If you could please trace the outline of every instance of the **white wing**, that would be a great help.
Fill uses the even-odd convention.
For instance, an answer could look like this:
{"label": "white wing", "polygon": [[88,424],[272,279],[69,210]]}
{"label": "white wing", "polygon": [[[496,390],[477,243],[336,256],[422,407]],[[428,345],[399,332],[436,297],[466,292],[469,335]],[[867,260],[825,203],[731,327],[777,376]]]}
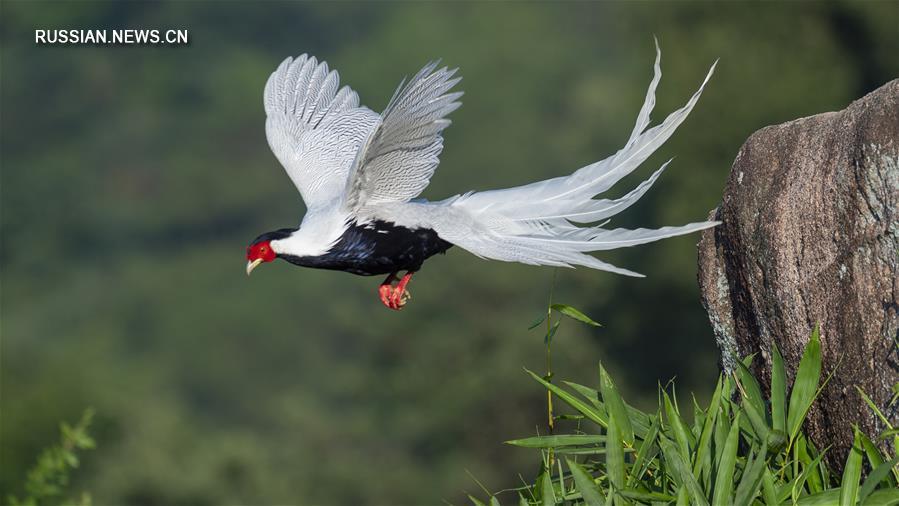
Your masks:
{"label": "white wing", "polygon": [[295,59],[287,58],[268,79],[264,94],[264,105],[267,116],[266,134],[270,147],[299,191],[309,210],[322,207],[342,196],[349,171],[358,151],[377,123],[379,115],[364,107],[359,107],[358,94],[346,86],[339,89],[339,77],[337,71],[330,71],[326,62],[318,63],[315,58],[304,54]]}
{"label": "white wing", "polygon": [[354,162],[347,181],[345,207],[354,210],[366,205],[395,202],[406,202],[418,196],[427,185],[438,164],[443,145],[441,131],[452,123],[446,116],[462,104],[458,101],[463,92],[447,93],[461,78],[453,77],[457,69],[449,70],[445,67],[436,70],[438,62],[432,62],[420,70],[407,84],[401,83],[381,117],[378,126],[372,132]]}

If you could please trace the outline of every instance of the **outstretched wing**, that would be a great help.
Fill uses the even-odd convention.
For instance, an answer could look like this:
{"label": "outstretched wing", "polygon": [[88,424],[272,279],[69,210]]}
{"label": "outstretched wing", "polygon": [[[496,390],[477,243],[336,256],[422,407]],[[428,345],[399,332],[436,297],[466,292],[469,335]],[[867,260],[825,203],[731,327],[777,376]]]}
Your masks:
{"label": "outstretched wing", "polygon": [[450,89],[460,81],[462,77],[453,77],[458,69],[437,68],[438,62],[432,62],[420,70],[408,83],[401,83],[381,117],[377,128],[373,130],[355,160],[347,180],[345,205],[350,211],[369,204],[392,202],[406,202],[418,196],[428,184],[438,164],[443,145],[441,133],[451,122],[446,116],[462,104],[458,101],[463,92],[448,93]]}
{"label": "outstretched wing", "polygon": [[304,54],[296,58],[286,58],[267,80],[264,93],[264,105],[267,116],[266,134],[270,147],[301,194],[308,208],[320,207],[341,197],[344,190],[348,174],[358,151],[378,122],[378,115],[365,107],[359,107],[358,94],[347,86],[339,89],[339,77],[337,71],[330,71],[326,62],[317,63],[316,58]]}

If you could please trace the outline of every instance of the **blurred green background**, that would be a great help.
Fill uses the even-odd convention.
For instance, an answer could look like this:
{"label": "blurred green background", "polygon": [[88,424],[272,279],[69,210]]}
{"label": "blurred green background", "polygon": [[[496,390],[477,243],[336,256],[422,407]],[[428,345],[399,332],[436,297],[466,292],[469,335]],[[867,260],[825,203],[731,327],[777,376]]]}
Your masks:
{"label": "blurred green background", "polygon": [[[611,225],[656,227],[701,220],[715,206],[732,161],[746,136],[766,125],[839,108],[897,75],[899,2],[816,3],[774,2],[445,3],[25,2],[4,0],[0,8],[2,138],[0,188],[2,327],[0,497],[17,492],[40,447],[54,440],[58,420],[74,420],[86,406],[96,407],[98,449],[86,456],[74,486],[92,492],[95,504],[439,504],[478,489],[466,469],[492,489],[514,486],[537,470],[532,453],[500,442],[542,431],[545,396],[521,368],[543,369],[542,335],[526,328],[544,309],[553,269],[482,261],[458,249],[430,261],[411,285],[415,298],[401,314],[384,309],[375,296],[380,279],[301,269],[279,262],[244,275],[244,247],[257,233],[297,224],[303,211],[296,191],[266,146],[261,98],[264,81],[284,57],[307,52],[329,62],[370,108],[381,111],[401,78],[435,57],[461,69],[464,106],[453,114],[440,169],[423,196],[437,199],[468,190],[506,187],[564,174],[617,151],[629,134],[651,77],[654,33],[661,43],[663,75],[654,119],[684,104],[716,57],[722,62],[695,111],[675,135],[642,169],[612,190],[620,196],[672,155],[677,157],[653,191]],[[565,325],[553,346],[556,376],[595,385],[597,361],[602,360],[630,399],[653,399],[657,382],[677,376],[679,392],[707,396],[717,370],[718,350],[697,296],[694,235],[601,255],[603,259],[649,275],[637,280],[589,270],[559,270],[555,300],[575,305],[606,325],[599,329]],[[192,42],[184,47],[35,46],[34,28],[188,28]]]}

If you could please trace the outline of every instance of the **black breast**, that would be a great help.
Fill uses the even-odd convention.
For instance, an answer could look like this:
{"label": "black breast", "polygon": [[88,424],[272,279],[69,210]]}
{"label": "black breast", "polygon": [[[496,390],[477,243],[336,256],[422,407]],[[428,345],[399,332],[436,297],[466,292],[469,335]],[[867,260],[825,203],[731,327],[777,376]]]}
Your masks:
{"label": "black breast", "polygon": [[444,253],[452,244],[440,238],[434,230],[425,228],[412,229],[381,221],[376,221],[363,225],[351,224],[332,249],[324,255],[312,257],[302,257],[282,256],[282,258],[298,265],[309,267],[344,271],[359,275],[369,275],[388,274],[403,270],[418,271],[426,259],[438,253]]}

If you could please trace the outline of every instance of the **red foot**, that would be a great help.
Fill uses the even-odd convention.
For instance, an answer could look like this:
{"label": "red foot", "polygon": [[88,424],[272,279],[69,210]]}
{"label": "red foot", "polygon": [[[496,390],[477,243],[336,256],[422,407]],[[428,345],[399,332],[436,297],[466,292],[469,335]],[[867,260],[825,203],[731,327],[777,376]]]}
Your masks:
{"label": "red foot", "polygon": [[398,283],[394,287],[393,284],[397,280],[396,273],[391,274],[379,287],[379,297],[382,303],[389,309],[398,310],[402,309],[411,297],[411,294],[405,289],[410,281],[414,272],[409,270]]}
{"label": "red foot", "polygon": [[392,285],[397,279],[395,273],[388,276],[385,280],[379,287],[379,297],[381,301],[385,306],[389,308],[391,307],[390,296],[393,289]]}

